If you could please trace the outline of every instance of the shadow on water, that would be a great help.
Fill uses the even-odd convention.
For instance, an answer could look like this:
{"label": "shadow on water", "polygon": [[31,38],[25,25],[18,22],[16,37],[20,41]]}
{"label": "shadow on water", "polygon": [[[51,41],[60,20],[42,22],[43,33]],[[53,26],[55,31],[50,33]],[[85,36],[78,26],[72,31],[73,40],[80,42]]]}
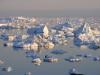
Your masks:
{"label": "shadow on water", "polygon": [[59,55],[67,53],[67,51],[60,49],[54,49],[56,50],[52,50],[51,53],[54,54]]}
{"label": "shadow on water", "polygon": [[100,46],[99,45],[95,45],[97,44],[93,42],[90,43],[81,41],[79,38],[74,38],[73,42],[75,46],[79,47],[83,45],[87,46],[89,49],[96,50],[100,49]]}
{"label": "shadow on water", "polygon": [[74,38],[73,42],[75,46],[81,47],[80,46],[82,45],[82,41],[80,39],[76,38]]}
{"label": "shadow on water", "polygon": [[99,45],[95,45],[97,44],[93,42],[94,43],[90,43],[89,48],[95,50],[96,50],[100,49],[100,46]]}
{"label": "shadow on water", "polygon": [[34,27],[36,28],[31,28],[27,29],[27,34],[30,35],[34,35],[38,34],[43,33],[43,31],[42,27]]}
{"label": "shadow on water", "polygon": [[13,51],[22,51],[24,49],[21,48],[13,47]]}

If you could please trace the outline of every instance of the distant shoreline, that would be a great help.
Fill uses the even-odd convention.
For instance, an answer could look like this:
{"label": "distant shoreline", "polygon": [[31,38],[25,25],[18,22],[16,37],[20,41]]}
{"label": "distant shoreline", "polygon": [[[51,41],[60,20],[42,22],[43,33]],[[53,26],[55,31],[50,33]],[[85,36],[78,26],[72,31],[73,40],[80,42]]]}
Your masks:
{"label": "distant shoreline", "polygon": [[28,11],[16,10],[12,10],[0,11],[0,17],[4,17],[15,16],[22,16],[35,17],[48,17],[46,18],[51,17],[62,17],[66,16],[73,17],[93,17],[91,16],[96,17],[100,17],[100,9],[95,10],[97,9],[93,10],[38,10],[34,11],[36,10],[32,11]]}

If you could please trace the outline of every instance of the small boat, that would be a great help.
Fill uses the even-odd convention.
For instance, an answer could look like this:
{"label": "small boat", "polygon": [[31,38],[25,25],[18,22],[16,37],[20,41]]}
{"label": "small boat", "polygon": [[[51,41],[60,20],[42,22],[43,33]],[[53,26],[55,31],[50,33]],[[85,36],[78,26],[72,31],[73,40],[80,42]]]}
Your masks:
{"label": "small boat", "polygon": [[80,73],[74,68],[70,70],[69,74],[72,75],[85,75],[81,73]]}
{"label": "small boat", "polygon": [[48,55],[45,55],[44,62],[58,62],[58,58],[53,57]]}

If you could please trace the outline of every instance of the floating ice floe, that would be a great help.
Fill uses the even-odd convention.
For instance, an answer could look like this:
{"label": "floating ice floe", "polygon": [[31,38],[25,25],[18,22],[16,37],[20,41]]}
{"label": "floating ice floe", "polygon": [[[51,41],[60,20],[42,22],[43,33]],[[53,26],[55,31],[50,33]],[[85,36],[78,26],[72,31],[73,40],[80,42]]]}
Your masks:
{"label": "floating ice floe", "polygon": [[90,54],[84,54],[83,57],[87,58],[91,58],[93,56]]}
{"label": "floating ice floe", "polygon": [[92,60],[96,61],[100,61],[100,57],[98,56],[96,56],[92,58],[94,59]]}
{"label": "floating ice floe", "polygon": [[0,64],[4,64],[4,61],[0,60]]}
{"label": "floating ice floe", "polygon": [[11,72],[12,71],[12,67],[10,66],[6,68],[2,68],[2,71]]}
{"label": "floating ice floe", "polygon": [[75,31],[74,30],[75,38],[74,40],[76,41],[74,41],[75,45],[81,46],[82,45],[86,45],[90,48],[94,48],[93,49],[98,47],[96,46],[91,44],[96,43],[94,44],[99,43],[100,43],[100,37],[95,37],[98,35],[100,35],[100,30],[96,30],[95,28],[95,30],[91,29],[90,25],[88,23],[84,23],[82,26]]}
{"label": "floating ice floe", "polygon": [[30,72],[26,73],[24,74],[26,75],[32,75],[32,73]]}
{"label": "floating ice floe", "polygon": [[85,75],[79,72],[74,68],[72,68],[69,72],[70,75]]}
{"label": "floating ice floe", "polygon": [[91,55],[93,54],[89,54],[85,53],[87,54],[78,54],[75,56],[79,57],[90,58],[94,57]]}
{"label": "floating ice floe", "polygon": [[52,57],[54,56],[45,55],[44,62],[53,62],[51,63],[55,62],[58,62],[58,58]]}
{"label": "floating ice floe", "polygon": [[32,60],[32,64],[33,62],[34,64],[39,66],[42,62],[40,58],[35,58]]}
{"label": "floating ice floe", "polygon": [[42,61],[39,56],[35,55],[33,56],[32,57],[32,63],[39,66],[42,62]]}
{"label": "floating ice floe", "polygon": [[65,58],[66,61],[73,62],[78,62],[82,61],[82,58],[74,57],[68,57],[70,58]]}

